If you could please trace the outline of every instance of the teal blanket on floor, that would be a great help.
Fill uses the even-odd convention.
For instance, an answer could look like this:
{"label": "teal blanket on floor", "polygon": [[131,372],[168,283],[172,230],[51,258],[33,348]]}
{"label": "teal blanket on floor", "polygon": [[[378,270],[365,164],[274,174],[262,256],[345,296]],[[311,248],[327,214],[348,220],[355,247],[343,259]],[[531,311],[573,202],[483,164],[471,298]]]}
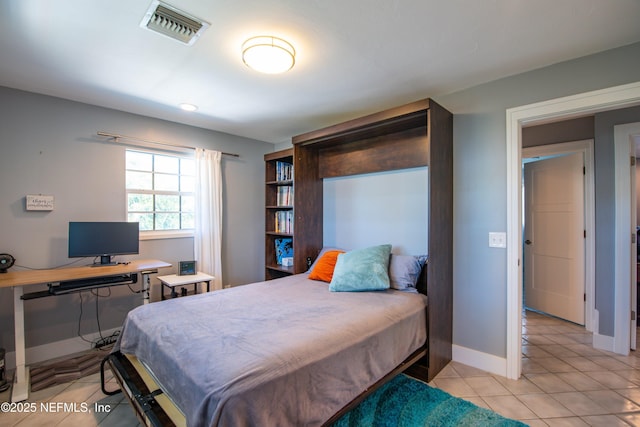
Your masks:
{"label": "teal blanket on floor", "polygon": [[369,427],[378,426],[419,427],[426,426],[449,427],[457,426],[520,427],[526,425],[518,421],[506,418],[490,410],[479,407],[467,401],[453,396],[437,388],[433,388],[422,382],[404,375],[399,375],[381,387],[352,410],[339,419],[332,427]]}

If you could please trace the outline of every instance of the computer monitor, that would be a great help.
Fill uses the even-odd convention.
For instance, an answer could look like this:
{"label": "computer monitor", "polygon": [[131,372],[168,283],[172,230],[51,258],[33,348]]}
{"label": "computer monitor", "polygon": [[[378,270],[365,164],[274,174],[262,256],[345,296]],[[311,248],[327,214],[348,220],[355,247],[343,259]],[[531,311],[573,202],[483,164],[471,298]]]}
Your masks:
{"label": "computer monitor", "polygon": [[116,255],[135,254],[139,253],[139,222],[69,222],[69,230],[68,253],[69,258],[88,257],[100,257],[100,262],[93,265],[115,265],[111,258]]}

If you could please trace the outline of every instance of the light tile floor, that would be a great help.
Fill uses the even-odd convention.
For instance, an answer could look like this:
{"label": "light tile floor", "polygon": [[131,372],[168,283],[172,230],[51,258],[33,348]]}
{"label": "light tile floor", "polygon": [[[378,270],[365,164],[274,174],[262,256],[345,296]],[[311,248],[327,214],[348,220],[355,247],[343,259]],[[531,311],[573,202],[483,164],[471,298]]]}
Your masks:
{"label": "light tile floor", "polygon": [[493,410],[507,417],[520,420],[531,426],[640,426],[640,355],[633,351],[628,357],[592,348],[592,334],[577,325],[527,310],[523,315],[522,340],[522,377],[518,380],[511,380],[454,362],[450,363],[430,384],[476,404]]}
{"label": "light tile floor", "polygon": [[[131,427],[136,427],[140,425],[132,409],[122,393],[111,396],[107,396],[102,392],[100,382],[100,374],[96,373],[69,383],[58,385],[31,393],[27,401],[18,403],[8,409],[13,412],[0,411],[0,426],[5,427],[72,426]],[[119,387],[108,369],[105,375],[107,390],[114,390]],[[0,393],[0,402],[8,402],[10,398],[9,391]]]}
{"label": "light tile floor", "polygon": [[[507,417],[518,419],[531,426],[640,426],[640,357],[633,352],[630,356],[621,356],[591,348],[592,335],[579,326],[533,312],[527,311],[523,316],[523,376],[518,380],[509,380],[453,361],[430,383],[454,395],[466,399],[480,406],[489,408]],[[101,392],[99,373],[67,384],[56,386],[31,394],[28,403],[36,403],[35,412],[0,412],[0,426],[12,427],[55,426],[135,426],[139,425],[129,405],[122,395],[106,396]],[[116,388],[116,383],[109,373],[108,390]],[[6,391],[0,394],[0,402],[7,402],[10,394]],[[101,405],[102,411],[96,411],[96,404]],[[70,404],[78,403],[76,412]],[[89,411],[84,412],[83,403]]]}

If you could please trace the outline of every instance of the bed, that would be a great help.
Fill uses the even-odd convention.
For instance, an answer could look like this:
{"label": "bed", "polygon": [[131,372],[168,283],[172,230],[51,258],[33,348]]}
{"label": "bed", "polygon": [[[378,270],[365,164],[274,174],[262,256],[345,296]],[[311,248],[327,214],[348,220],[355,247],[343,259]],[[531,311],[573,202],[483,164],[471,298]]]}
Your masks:
{"label": "bed", "polygon": [[[309,279],[306,273],[140,307],[129,313],[111,359],[134,358],[151,373],[158,388],[181,412],[189,426],[323,425],[335,414],[407,360],[426,353],[426,297],[420,293],[392,290],[369,292],[330,292],[327,283]],[[146,398],[133,403],[140,408],[151,401]],[[149,390],[154,399],[159,391]]]}
{"label": "bed", "polygon": [[[452,114],[428,99],[294,138],[296,233],[293,240],[295,274],[282,278],[140,307],[129,314],[115,352],[105,359],[145,425],[234,425],[329,425],[386,381],[405,370],[429,382],[451,359],[452,305]],[[422,166],[429,168],[429,260],[421,270],[413,292],[390,290],[363,292],[331,292],[326,282],[312,281],[306,273],[308,259],[321,258],[322,230],[322,178]]]}

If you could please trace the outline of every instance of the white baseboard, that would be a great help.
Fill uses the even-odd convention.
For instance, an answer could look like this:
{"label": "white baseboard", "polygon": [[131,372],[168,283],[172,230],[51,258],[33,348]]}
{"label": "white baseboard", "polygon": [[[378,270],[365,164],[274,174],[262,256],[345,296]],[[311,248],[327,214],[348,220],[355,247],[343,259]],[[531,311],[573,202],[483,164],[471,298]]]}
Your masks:
{"label": "white baseboard", "polygon": [[614,337],[607,336],[598,334],[594,332],[593,335],[593,347],[597,349],[611,351],[609,352],[614,352],[615,346],[615,342]]}
{"label": "white baseboard", "polygon": [[616,341],[614,337],[599,334],[599,319],[600,317],[598,309],[594,310],[593,323],[593,339],[592,343],[594,348],[611,352],[615,352]]}
{"label": "white baseboard", "polygon": [[494,355],[456,345],[452,345],[452,357],[453,361],[479,369],[484,371],[507,377],[506,358],[502,358]]}
{"label": "white baseboard", "polygon": [[[88,350],[94,347],[91,343],[87,342],[78,337],[68,339],[28,348],[27,347],[25,355],[26,359],[26,364],[29,365]],[[84,339],[94,342],[100,339],[100,336],[105,337],[112,335],[119,327],[104,331],[100,334],[96,333],[84,335]],[[5,364],[8,369],[15,369],[15,351],[5,353]]]}

